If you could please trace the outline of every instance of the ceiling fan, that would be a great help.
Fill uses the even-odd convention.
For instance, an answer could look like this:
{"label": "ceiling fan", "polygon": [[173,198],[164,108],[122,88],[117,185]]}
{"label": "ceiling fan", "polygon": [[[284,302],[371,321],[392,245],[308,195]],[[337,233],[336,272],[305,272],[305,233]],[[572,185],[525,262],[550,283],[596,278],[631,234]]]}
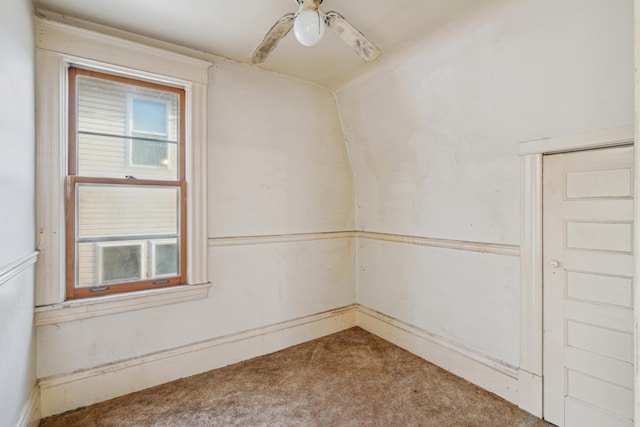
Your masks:
{"label": "ceiling fan", "polygon": [[318,7],[324,0],[296,0],[300,6],[297,12],[287,14],[278,20],[265,36],[263,40],[250,56],[251,63],[256,64],[264,62],[282,39],[293,29],[297,40],[305,46],[312,46],[318,43],[323,37],[325,25],[331,29],[366,62],[375,60],[382,52],[339,13],[332,11],[326,13]]}

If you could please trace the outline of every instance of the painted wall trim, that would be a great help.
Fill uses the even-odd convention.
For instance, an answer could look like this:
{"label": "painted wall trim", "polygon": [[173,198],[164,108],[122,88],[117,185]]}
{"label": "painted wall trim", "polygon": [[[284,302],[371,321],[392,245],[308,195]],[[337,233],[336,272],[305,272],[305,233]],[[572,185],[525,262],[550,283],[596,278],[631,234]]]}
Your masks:
{"label": "painted wall trim", "polygon": [[521,156],[536,154],[549,154],[554,153],[614,146],[619,145],[625,145],[634,142],[634,124],[627,125],[590,131],[566,136],[551,137],[535,140],[519,142],[519,152]]}
{"label": "painted wall trim", "polygon": [[41,392],[40,391],[40,387],[37,383],[33,388],[28,402],[26,403],[16,424],[17,427],[37,427],[39,423],[41,418],[40,403]]}
{"label": "painted wall trim", "polygon": [[193,82],[208,84],[208,68],[212,66],[210,62],[112,36],[50,20],[37,16],[35,20],[36,30],[36,46],[39,48],[83,58],[162,75],[166,75]]}
{"label": "painted wall trim", "polygon": [[37,262],[39,253],[37,250],[27,255],[18,259],[11,263],[0,268],[0,286],[1,286]]}
{"label": "painted wall trim", "polygon": [[489,391],[494,393],[512,403],[517,404],[518,396],[518,369],[505,363],[443,339],[417,327],[363,306],[358,306],[358,326],[424,359]]}
{"label": "painted wall trim", "polygon": [[434,247],[448,249],[485,253],[515,256],[520,256],[520,247],[516,245],[512,245],[478,242],[473,242],[424,237],[401,235],[362,231],[357,233],[356,237],[361,238],[384,241],[402,243],[414,245]]}
{"label": "painted wall trim", "polygon": [[[521,391],[519,405],[524,409],[537,416],[542,417],[542,362],[543,346],[542,317],[543,311],[542,290],[542,154],[533,154],[521,157],[521,233],[520,282],[520,368],[531,375],[540,379],[540,390],[535,381],[523,382],[520,387]],[[525,391],[529,386],[533,387]]]}
{"label": "painted wall trim", "polygon": [[336,309],[213,339],[169,350],[76,372],[44,378],[40,379],[42,418],[113,398],[171,381],[211,370],[276,351],[356,326],[356,305]]}
{"label": "painted wall trim", "polygon": [[66,124],[60,113],[66,109],[66,89],[64,76],[66,72],[66,64],[60,55],[47,51],[36,49],[36,204],[36,225],[38,233],[38,248],[41,252],[40,259],[36,266],[36,275],[35,304],[41,305],[64,301],[64,261],[62,256],[65,252],[64,231],[64,196],[63,192],[66,166],[66,150],[65,146]]}
{"label": "painted wall trim", "polygon": [[328,239],[359,238],[416,245],[458,250],[514,256],[520,256],[520,246],[512,245],[441,239],[435,238],[360,231],[341,231],[339,232],[330,232],[295,234],[257,236],[219,237],[208,239],[208,247],[218,247],[244,245],[270,244],[320,240]]}
{"label": "painted wall trim", "polygon": [[[640,149],[634,149],[634,226],[633,237],[634,267],[635,265],[633,284],[634,323],[634,427],[640,427],[640,227],[637,225],[640,224]],[[640,0],[634,0],[634,61],[635,65],[634,80],[634,97],[635,101],[634,110],[635,126],[634,133],[636,140],[640,140],[640,20]]]}
{"label": "painted wall trim", "polygon": [[[543,335],[542,325],[543,309],[542,295],[543,287],[542,272],[543,264],[542,241],[543,226],[542,221],[542,163],[543,155],[556,153],[627,145],[634,142],[634,125],[625,125],[564,136],[521,142],[519,148],[521,159],[521,247],[520,252],[521,280],[520,356],[520,376],[517,405],[537,416],[541,417],[544,411],[542,389],[543,376],[542,367]],[[638,294],[637,278],[634,287],[634,295]],[[636,335],[635,342],[637,348],[638,340]],[[638,256],[636,252],[635,259],[636,265]],[[638,171],[636,166],[636,185]],[[637,157],[639,150],[635,150]]]}
{"label": "painted wall trim", "polygon": [[356,232],[350,231],[341,231],[337,232],[330,232],[308,233],[258,236],[219,237],[211,238],[208,239],[208,247],[214,247],[236,246],[247,245],[274,244],[296,242],[336,239],[351,238],[355,237]]}
{"label": "painted wall trim", "polygon": [[76,300],[58,304],[35,308],[35,325],[40,326],[65,322],[125,312],[207,298],[209,289],[212,285],[208,283],[196,285],[188,285],[136,292],[127,294],[113,295],[82,300]]}
{"label": "painted wall trim", "polygon": [[518,402],[515,403],[522,409],[540,418],[543,418],[543,379],[542,375],[531,373],[523,369],[519,369],[518,386]]}
{"label": "painted wall trim", "polygon": [[208,85],[193,83],[189,89],[191,104],[186,112],[186,122],[192,124],[186,129],[188,143],[186,149],[186,165],[188,186],[187,207],[187,254],[188,258],[187,273],[188,284],[204,283],[208,281],[207,242],[206,234],[207,226],[207,198],[201,196],[207,193],[207,157],[208,135]]}

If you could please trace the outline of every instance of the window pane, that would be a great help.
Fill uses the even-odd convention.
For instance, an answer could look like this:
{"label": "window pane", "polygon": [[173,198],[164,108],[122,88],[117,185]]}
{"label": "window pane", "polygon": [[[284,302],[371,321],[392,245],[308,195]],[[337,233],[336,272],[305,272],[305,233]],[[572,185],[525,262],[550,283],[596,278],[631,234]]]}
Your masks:
{"label": "window pane", "polygon": [[140,179],[177,180],[179,160],[178,156],[179,114],[179,96],[173,92],[126,84],[114,81],[85,76],[77,76],[77,167],[79,176],[122,178],[133,176]]}
{"label": "window pane", "polygon": [[77,287],[88,287],[143,280],[148,278],[146,265],[147,255],[147,241],[132,241],[124,240],[122,241],[94,242],[78,243],[78,280]]}
{"label": "window pane", "polygon": [[167,166],[169,162],[169,157],[166,143],[146,140],[131,140],[132,148],[131,153],[132,163],[135,165],[158,166]]}
{"label": "window pane", "polygon": [[163,241],[161,242],[152,242],[153,252],[153,267],[154,269],[152,273],[156,276],[174,276],[178,274],[179,258],[177,239],[172,242]]}
{"label": "window pane", "polygon": [[[177,170],[176,163],[178,158],[177,145],[172,143],[166,143],[153,141],[149,142],[151,149],[145,149],[146,140],[131,138],[122,138],[118,143],[114,143],[114,138],[94,135],[79,135],[78,160],[78,175],[105,178],[123,178],[127,176],[133,176],[138,179],[147,179],[172,181],[177,179]],[[143,165],[160,167],[146,167]]]}
{"label": "window pane", "polygon": [[99,276],[100,272],[98,264],[98,253],[99,249],[96,244],[97,243],[81,243],[77,245],[77,259],[78,267],[77,265],[78,272],[76,282],[76,287],[85,287],[96,286],[100,284],[100,280]]}
{"label": "window pane", "polygon": [[179,199],[180,187],[166,187],[122,185],[78,184],[77,195],[78,212],[77,217],[78,239],[102,237],[147,236],[171,235],[171,237],[178,235]]}
{"label": "window pane", "polygon": [[108,246],[100,248],[101,283],[109,283],[131,281],[143,279],[143,269],[142,264],[143,250],[141,245],[126,245],[122,246]]}
{"label": "window pane", "polygon": [[167,119],[168,117],[167,104],[160,102],[137,98],[133,98],[132,103],[132,131],[135,133],[140,133],[153,134],[161,136],[167,136]]}

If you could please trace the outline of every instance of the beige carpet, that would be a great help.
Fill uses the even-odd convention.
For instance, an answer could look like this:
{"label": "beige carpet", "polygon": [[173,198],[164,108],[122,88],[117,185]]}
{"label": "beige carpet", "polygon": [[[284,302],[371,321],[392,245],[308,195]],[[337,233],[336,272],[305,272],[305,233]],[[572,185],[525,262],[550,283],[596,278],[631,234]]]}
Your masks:
{"label": "beige carpet", "polygon": [[513,405],[359,328],[349,330],[300,345],[272,354],[156,387],[43,420],[40,427],[101,426],[134,427],[147,426],[426,426],[549,426],[545,422],[519,409]]}

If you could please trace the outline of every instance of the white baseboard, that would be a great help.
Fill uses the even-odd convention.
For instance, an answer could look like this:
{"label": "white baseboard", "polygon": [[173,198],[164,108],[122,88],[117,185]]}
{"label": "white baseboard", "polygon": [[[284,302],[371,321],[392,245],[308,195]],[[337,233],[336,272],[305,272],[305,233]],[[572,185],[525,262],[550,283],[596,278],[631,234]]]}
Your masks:
{"label": "white baseboard", "polygon": [[528,372],[520,368],[518,382],[518,406],[522,409],[540,418],[543,416],[543,380],[542,376]]}
{"label": "white baseboard", "polygon": [[39,384],[36,384],[33,388],[29,401],[25,405],[21,413],[21,415],[17,423],[17,427],[37,427],[41,419],[40,400],[41,396]]}
{"label": "white baseboard", "polygon": [[267,354],[356,326],[357,314],[356,304],[338,309],[210,340],[183,347],[77,372],[44,378],[40,380],[41,396],[41,416],[45,417],[110,399],[174,380],[194,375],[255,357]]}
{"label": "white baseboard", "polygon": [[365,307],[358,305],[358,325],[365,330],[390,342],[480,387],[492,392],[510,402],[518,405],[518,369],[504,363],[442,339],[419,328]]}
{"label": "white baseboard", "polygon": [[[45,417],[110,399],[181,378],[193,375],[273,352],[356,326],[384,339],[493,393],[539,416],[538,378],[530,378],[516,368],[443,339],[417,327],[362,306],[354,305],[300,318],[137,358],[67,374],[58,375],[41,379],[39,393],[31,400],[29,412]],[[524,382],[519,386],[531,390],[530,397],[525,389],[518,394],[519,382]],[[24,422],[18,426],[36,427]],[[23,415],[22,419],[29,420],[29,416]],[[530,382],[532,387],[523,387]]]}

